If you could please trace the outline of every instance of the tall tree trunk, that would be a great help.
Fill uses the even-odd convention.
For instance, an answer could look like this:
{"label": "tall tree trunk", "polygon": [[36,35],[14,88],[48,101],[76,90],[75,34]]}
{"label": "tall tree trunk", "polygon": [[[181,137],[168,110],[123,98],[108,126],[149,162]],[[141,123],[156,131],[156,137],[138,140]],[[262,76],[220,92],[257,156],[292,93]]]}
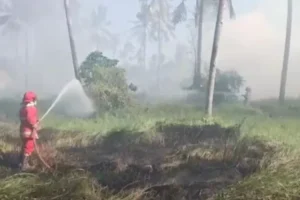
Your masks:
{"label": "tall tree trunk", "polygon": [[293,2],[292,0],[288,0],[287,3],[287,19],[286,32],[285,45],[283,63],[281,75],[280,89],[279,98],[279,103],[284,105],[286,88],[287,77],[288,67],[290,48],[291,35],[292,25],[292,16],[293,10],[292,8]]}
{"label": "tall tree trunk", "polygon": [[71,21],[69,11],[69,0],[64,0],[64,6],[66,18],[67,25],[68,29],[68,33],[70,42],[70,45],[72,57],[74,72],[76,80],[77,78],[80,82],[80,78],[78,72],[79,67],[78,64],[78,60],[75,45],[74,37],[73,37]]}
{"label": "tall tree trunk", "polygon": [[147,64],[146,62],[147,58],[146,60],[147,54],[147,25],[144,25],[143,39],[142,44],[143,42],[142,46],[143,50],[143,59],[142,57],[143,61],[142,61],[143,63],[143,67],[146,71]]}
{"label": "tall tree trunk", "polygon": [[162,46],[161,42],[162,44],[161,31],[162,31],[161,28],[161,9],[162,5],[160,4],[162,4],[161,0],[159,0],[159,11],[158,28],[158,49],[157,66],[157,83],[158,91],[160,91],[160,76],[161,60],[161,50]]}
{"label": "tall tree trunk", "polygon": [[223,16],[224,10],[225,0],[219,0],[218,12],[217,17],[215,28],[214,38],[213,43],[211,58],[210,63],[209,76],[207,88],[206,105],[206,115],[207,113],[210,117],[212,115],[213,101],[214,90],[216,73],[216,68],[215,64],[217,56],[218,50],[218,45],[220,37],[222,26],[223,20]]}
{"label": "tall tree trunk", "polygon": [[203,18],[204,0],[197,0],[197,12],[198,12],[196,16],[197,16],[197,28],[198,26],[197,35],[197,45],[196,62],[194,71],[193,84],[193,88],[200,88],[201,84],[201,70],[202,52],[202,36]]}

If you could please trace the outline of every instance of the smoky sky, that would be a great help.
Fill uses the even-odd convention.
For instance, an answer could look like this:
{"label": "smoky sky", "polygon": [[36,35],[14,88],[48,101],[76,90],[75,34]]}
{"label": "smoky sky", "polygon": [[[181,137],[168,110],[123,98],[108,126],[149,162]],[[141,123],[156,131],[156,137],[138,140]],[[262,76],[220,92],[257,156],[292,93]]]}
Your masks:
{"label": "smoky sky", "polygon": [[[1,35],[1,62],[2,96],[17,95],[24,91],[25,73],[28,73],[29,89],[35,90],[43,96],[57,94],[64,85],[74,78],[68,36],[62,0],[43,1],[31,0],[37,2],[33,7],[15,0],[18,6],[12,11],[22,25],[18,30],[6,26],[7,32]],[[217,62],[217,67],[224,70],[235,69],[245,78],[246,85],[252,87],[254,98],[264,98],[277,97],[279,92],[279,86],[283,55],[285,35],[286,14],[287,6],[285,1],[277,0],[239,0],[234,2],[237,15],[236,20],[229,20],[227,14],[223,26]],[[135,53],[140,45],[131,33],[132,23],[139,8],[138,1],[129,0],[125,2],[124,0],[104,1],[81,0],[71,6],[73,28],[79,62],[82,62],[89,52],[95,50],[96,46],[92,38],[95,28],[92,24],[92,11],[100,4],[107,7],[106,18],[103,22],[102,27],[110,32],[114,39],[110,41],[103,41],[101,49],[105,55],[116,58],[120,60],[120,67],[129,68],[129,65],[136,64]],[[181,93],[180,84],[183,80],[192,76],[194,59],[193,51],[195,38],[195,28],[193,27],[192,14],[194,6],[193,1],[188,1],[189,20],[175,28],[175,37],[168,42],[163,42],[163,53],[167,60],[171,60],[175,63],[171,74],[173,82],[165,85],[164,95],[168,95],[168,91],[172,88],[172,94]],[[300,21],[300,2],[294,1],[293,27],[287,89],[287,96],[298,96],[298,77],[300,73],[299,62],[300,45],[298,37],[299,27],[295,25]],[[214,24],[215,17],[206,17],[204,26],[203,49],[203,62],[208,63],[210,58]],[[133,81],[136,76],[138,84],[142,85],[142,89],[147,90],[155,82],[149,82],[147,78],[152,73],[131,70],[128,78]],[[149,39],[147,63],[149,69],[154,67],[151,63],[152,57],[157,51],[157,43]],[[28,42],[29,52],[28,61],[26,61],[26,42]],[[174,7],[179,2],[173,1],[170,6]],[[128,57],[122,56],[127,51]],[[130,50],[128,44],[134,45]],[[2,32],[6,29],[3,25]],[[181,59],[176,59],[179,54]]]}

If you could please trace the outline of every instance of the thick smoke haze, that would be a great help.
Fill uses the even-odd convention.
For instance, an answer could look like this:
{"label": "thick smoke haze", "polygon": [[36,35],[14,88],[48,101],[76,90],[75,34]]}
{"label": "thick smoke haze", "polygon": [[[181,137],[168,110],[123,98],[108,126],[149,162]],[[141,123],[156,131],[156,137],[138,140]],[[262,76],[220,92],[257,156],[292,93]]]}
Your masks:
{"label": "thick smoke haze", "polygon": [[[225,22],[221,40],[219,58],[218,62],[221,67],[225,69],[233,68],[239,71],[243,76],[249,86],[253,88],[253,94],[254,98],[264,98],[277,97],[279,93],[280,77],[283,59],[286,23],[287,5],[286,1],[274,0],[266,0],[261,2],[257,8],[251,12],[236,19],[235,21]],[[294,1],[294,8],[292,35],[288,76],[286,95],[294,97],[300,95],[299,79],[300,71],[300,56],[299,30],[300,14],[299,16],[300,5],[300,1]]]}
{"label": "thick smoke haze", "polygon": [[[0,88],[2,97],[20,95],[25,89],[25,72],[27,71],[29,79],[29,88],[37,91],[40,96],[56,95],[64,85],[74,78],[69,42],[62,0],[52,0],[51,2],[41,1],[34,8],[27,6],[23,10],[19,8],[19,12],[26,16],[30,15],[33,9],[46,9],[45,12],[38,12],[31,18],[24,20],[27,28],[22,28],[18,31],[11,31],[1,37],[1,59]],[[225,20],[223,27],[217,63],[218,68],[225,70],[230,69],[235,69],[245,78],[246,86],[252,87],[254,99],[277,97],[279,92],[280,75],[283,57],[285,34],[286,14],[287,6],[285,1],[279,0],[259,0],[257,5],[247,9],[247,3],[253,0],[238,0],[236,4],[237,16],[235,20]],[[141,70],[135,70],[129,66],[137,63],[134,52],[139,48],[135,38],[129,32],[139,8],[138,1],[129,0],[124,6],[124,16],[120,11],[122,6],[114,7],[111,1],[103,1],[101,5],[107,6],[107,29],[112,31],[118,39],[101,47],[103,54],[120,60],[120,65],[128,70],[128,80],[136,83],[142,91],[152,91],[155,86],[155,65],[152,55],[156,53],[157,48],[155,42],[149,40],[149,48],[147,68],[147,74]],[[194,59],[193,49],[195,42],[195,28],[187,28],[187,24],[193,24],[193,22],[187,22],[176,27],[176,37],[168,42],[163,42],[163,52],[166,57],[165,62],[173,63],[162,69],[161,79],[165,79],[170,81],[163,81],[161,94],[168,96],[180,95],[184,93],[180,88],[192,76]],[[94,29],[90,24],[92,20],[91,15],[92,9],[96,7],[98,1],[80,0],[79,5],[72,5],[73,25],[79,62],[83,61],[88,54],[96,48],[95,42],[91,38]],[[300,30],[297,25],[300,20],[300,3],[295,0],[291,51],[287,87],[287,96],[298,96],[299,92],[300,58],[297,56],[300,52],[299,34]],[[214,17],[205,22],[203,44],[203,63],[209,63],[210,58],[214,24]],[[29,66],[26,65],[25,49],[26,35],[27,30],[29,41]],[[193,11],[193,4],[189,2],[189,10]],[[124,58],[124,52],[130,54],[130,57]],[[135,46],[130,49],[127,43],[131,43]],[[239,8],[248,12],[239,12]],[[128,48],[123,49],[126,43]],[[193,17],[191,12],[189,18]],[[177,5],[174,1],[173,6]]]}

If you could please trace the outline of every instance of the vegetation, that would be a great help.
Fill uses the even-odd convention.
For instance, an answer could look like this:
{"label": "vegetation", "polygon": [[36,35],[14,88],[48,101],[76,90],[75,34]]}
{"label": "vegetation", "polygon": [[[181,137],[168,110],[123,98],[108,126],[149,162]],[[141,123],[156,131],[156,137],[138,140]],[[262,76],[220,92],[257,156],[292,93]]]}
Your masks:
{"label": "vegetation", "polygon": [[[195,25],[197,28],[197,48],[195,58],[195,62],[193,78],[193,82],[190,88],[191,89],[199,89],[204,82],[201,77],[202,73],[202,61],[203,63],[202,54],[202,39],[203,29],[204,15],[208,13],[208,11],[211,8],[215,11],[212,13],[217,15],[220,10],[218,10],[218,5],[221,4],[223,5],[225,2],[218,1],[214,0],[196,0],[195,14],[194,17]],[[187,11],[185,3],[185,0],[182,0],[181,2],[176,8],[173,13],[173,23],[176,24],[186,20],[187,16]],[[235,13],[232,2],[231,0],[228,0],[230,18],[234,18],[235,17]],[[221,11],[223,11],[224,6],[223,6]]]}
{"label": "vegetation", "polygon": [[[91,34],[91,41],[96,44],[95,45],[97,51],[100,51],[104,49],[110,49],[114,50],[115,45],[110,44],[114,44],[116,39],[114,35],[108,28],[110,21],[108,21],[107,16],[107,8],[101,5],[99,5],[92,13],[91,17],[87,22],[88,33]],[[91,29],[92,31],[89,30]]]}
{"label": "vegetation", "polygon": [[[17,116],[20,100],[0,99],[0,199],[72,200],[98,200],[102,199],[115,200],[173,200],[182,199],[239,200],[243,199],[254,200],[290,200],[299,199],[300,172],[299,174],[300,152],[298,135],[300,111],[299,99],[285,101],[285,104],[278,105],[277,100],[250,101],[251,88],[247,87],[247,101],[243,104],[238,98],[241,88],[244,84],[244,78],[235,70],[224,71],[217,69],[216,60],[225,4],[228,3],[231,17],[235,16],[231,0],[195,1],[196,11],[194,18],[197,29],[197,50],[194,69],[192,89],[196,89],[197,96],[207,90],[205,108],[200,98],[195,100],[192,105],[183,100],[170,103],[149,104],[132,101],[133,97],[129,90],[136,91],[137,87],[132,82],[128,85],[124,68],[118,66],[120,60],[107,58],[99,49],[106,41],[116,55],[118,37],[107,29],[106,8],[98,4],[92,15],[92,22],[87,35],[91,37],[97,50],[90,53],[79,67],[75,45],[75,37],[80,31],[71,25],[80,26],[78,12],[71,11],[70,6],[75,4],[78,9],[79,2],[64,0],[64,5],[75,78],[80,81],[84,90],[96,107],[97,115],[81,119],[64,115],[64,110],[73,102],[60,102],[42,124],[36,154],[31,160],[34,169],[27,173],[20,173],[17,166],[21,144]],[[163,55],[164,43],[174,36],[175,25],[186,20],[188,15],[184,0],[171,12],[170,0],[139,0],[141,8],[137,14],[133,30],[140,46],[137,56],[138,65],[134,67],[143,69],[144,77],[154,75],[146,70],[148,56],[147,41],[151,39],[157,42],[157,52],[151,58],[151,70],[155,69],[156,80],[151,92],[169,92],[161,82],[162,75],[169,74],[181,53],[177,52],[174,61]],[[28,17],[22,22],[28,24],[47,16],[43,12],[57,8],[52,3],[48,10],[46,4],[37,4],[35,8],[39,13],[30,14],[30,8],[24,13],[14,7],[22,5],[11,0],[8,7],[5,1],[0,1],[0,25],[10,32],[19,33],[23,27],[17,23],[19,18]],[[202,73],[202,27],[204,14],[208,8],[212,8],[217,17],[209,69],[207,74]],[[282,104],[285,99],[285,88],[292,21],[292,0],[288,0],[288,10],[286,43],[279,100]],[[44,112],[49,106],[53,99],[39,99],[39,111]],[[122,54],[126,57],[126,49],[135,49],[132,43],[127,41]],[[47,169],[40,160],[40,156],[51,166],[51,170]],[[163,73],[162,67],[170,67]],[[229,93],[234,98],[227,98]]]}
{"label": "vegetation", "polygon": [[[300,114],[294,110],[300,107],[294,100],[294,109],[286,107],[279,108],[286,111],[284,115],[278,115],[277,102],[256,102],[254,108],[247,108],[240,105],[217,107],[218,116],[212,119],[205,118],[204,112],[200,111],[188,106],[170,106],[164,105],[145,108],[141,108],[119,111],[113,115],[109,114],[93,120],[89,120],[48,118],[43,125],[44,129],[40,133],[39,148],[43,158],[55,168],[55,174],[46,172],[35,158],[32,162],[36,165],[37,174],[15,174],[13,165],[16,158],[17,150],[14,146],[18,140],[17,127],[6,123],[1,124],[2,139],[0,145],[1,149],[0,192],[1,199],[21,199],[25,196],[29,199],[104,199],[148,199],[150,194],[156,195],[155,199],[166,199],[166,195],[175,194],[182,197],[186,194],[201,194],[204,199],[210,197],[218,199],[292,199],[299,195],[298,184],[299,175],[297,166],[299,162],[297,132],[299,126],[297,120]],[[274,105],[273,109],[264,108],[263,104]],[[241,122],[242,117],[247,117],[245,123]],[[181,178],[181,173],[185,174],[186,180]],[[238,126],[231,126],[241,123],[241,131]],[[174,179],[173,183],[168,182],[169,178]]]}
{"label": "vegetation", "polygon": [[147,61],[147,44],[148,34],[150,27],[150,7],[147,3],[147,1],[140,1],[140,10],[136,15],[137,20],[133,22],[135,24],[132,28],[133,35],[136,37],[139,43],[139,49],[137,53],[138,61],[139,65],[146,69]]}
{"label": "vegetation", "polygon": [[130,99],[128,92],[128,86],[126,82],[125,75],[125,70],[121,68],[116,67],[118,60],[114,59],[110,59],[104,56],[101,52],[96,51],[89,54],[89,55],[80,67],[79,72],[79,76],[89,97],[91,97],[98,109],[98,110],[107,111],[113,109],[123,108],[129,105]]}
{"label": "vegetation", "polygon": [[[235,71],[234,70],[224,71],[219,70],[221,69],[216,69],[216,75],[215,88],[213,101],[214,105],[217,105],[227,103],[232,103],[237,102],[240,98],[241,94],[240,96],[241,89],[244,85],[244,80],[242,76]],[[193,101],[203,102],[205,100],[201,94],[205,93],[206,87],[207,89],[207,84],[203,84],[201,88],[200,87],[200,92],[189,96],[188,99],[193,99]],[[206,83],[208,79],[208,73],[203,73],[201,77],[202,77],[202,80]]]}

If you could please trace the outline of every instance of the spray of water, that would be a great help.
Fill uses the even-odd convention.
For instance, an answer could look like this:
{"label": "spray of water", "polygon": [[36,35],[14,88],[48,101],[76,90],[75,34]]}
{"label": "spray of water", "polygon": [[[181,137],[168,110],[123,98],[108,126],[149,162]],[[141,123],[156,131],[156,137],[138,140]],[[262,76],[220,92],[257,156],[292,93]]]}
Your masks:
{"label": "spray of water", "polygon": [[[64,86],[56,98],[48,109],[40,119],[40,121],[44,120],[44,119],[57,104],[62,98],[66,93],[72,89],[76,88],[77,91],[79,88],[79,93],[84,96],[84,100],[89,102],[90,105],[92,105],[92,104],[89,98],[85,94],[81,84],[77,79],[73,79]],[[90,109],[92,109],[91,107]]]}

